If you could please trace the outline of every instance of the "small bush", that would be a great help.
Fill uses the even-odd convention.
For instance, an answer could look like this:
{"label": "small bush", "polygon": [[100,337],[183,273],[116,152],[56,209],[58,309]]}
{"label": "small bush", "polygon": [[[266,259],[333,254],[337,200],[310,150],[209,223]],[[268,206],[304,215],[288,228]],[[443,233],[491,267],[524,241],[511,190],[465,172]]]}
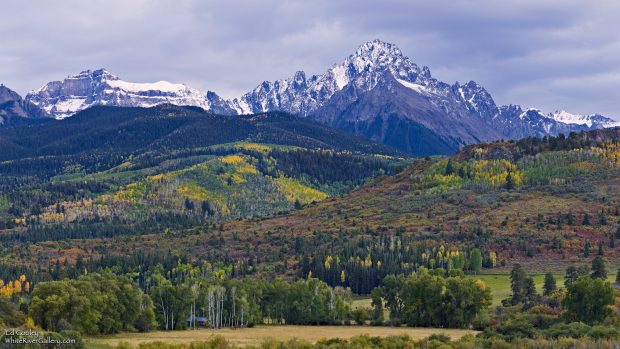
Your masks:
{"label": "small bush", "polygon": [[573,322],[568,324],[562,323],[551,326],[550,328],[544,331],[545,337],[550,338],[559,338],[563,337],[574,338],[581,338],[585,336],[590,332],[591,328],[589,325],[579,322]]}
{"label": "small bush", "polygon": [[594,339],[615,339],[620,338],[620,331],[618,328],[610,326],[602,326],[600,325],[592,327],[592,328],[588,334],[588,336]]}

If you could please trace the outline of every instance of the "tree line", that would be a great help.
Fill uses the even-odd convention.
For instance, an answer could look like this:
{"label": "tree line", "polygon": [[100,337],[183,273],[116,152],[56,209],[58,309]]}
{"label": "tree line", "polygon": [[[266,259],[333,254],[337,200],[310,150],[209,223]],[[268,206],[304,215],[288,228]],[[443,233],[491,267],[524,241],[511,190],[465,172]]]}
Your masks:
{"label": "tree line", "polygon": [[[315,249],[312,253],[303,253],[298,257],[300,261],[299,276],[311,275],[325,281],[330,285],[348,287],[356,294],[369,294],[375,287],[382,286],[385,276],[402,274],[407,275],[421,268],[444,270],[448,272],[456,270],[478,273],[484,268],[494,268],[499,264],[496,252],[490,250],[447,243],[428,242],[420,241],[410,237],[382,234],[377,238],[361,238],[324,248]],[[295,243],[295,251],[303,251],[308,242],[300,238],[296,238]]]}

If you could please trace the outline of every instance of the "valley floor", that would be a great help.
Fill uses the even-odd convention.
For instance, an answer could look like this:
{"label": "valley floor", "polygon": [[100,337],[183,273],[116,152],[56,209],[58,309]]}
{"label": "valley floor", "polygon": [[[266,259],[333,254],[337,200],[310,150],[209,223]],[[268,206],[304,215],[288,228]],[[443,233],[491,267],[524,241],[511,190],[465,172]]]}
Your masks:
{"label": "valley floor", "polygon": [[476,334],[476,331],[469,330],[434,328],[381,327],[361,326],[285,326],[258,326],[253,328],[235,329],[222,329],[218,330],[204,329],[177,331],[159,331],[147,333],[123,333],[111,336],[97,337],[91,337],[86,340],[88,348],[100,349],[113,347],[122,342],[126,342],[135,347],[142,343],[162,341],[169,343],[189,343],[199,341],[207,341],[215,335],[220,335],[227,339],[230,343],[238,345],[256,345],[270,339],[275,339],[281,341],[287,341],[295,338],[313,343],[323,338],[339,338],[346,339],[365,334],[372,336],[384,336],[407,335],[413,339],[421,339],[434,334],[444,334],[449,336],[453,339],[458,339],[467,334]]}

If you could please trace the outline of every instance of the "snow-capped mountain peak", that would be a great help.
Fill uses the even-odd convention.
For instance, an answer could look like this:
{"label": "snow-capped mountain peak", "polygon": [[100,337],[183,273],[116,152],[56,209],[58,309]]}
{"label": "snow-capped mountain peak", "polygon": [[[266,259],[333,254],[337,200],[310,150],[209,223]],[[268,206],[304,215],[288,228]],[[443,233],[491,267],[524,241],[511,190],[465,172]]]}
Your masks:
{"label": "snow-capped mountain peak", "polygon": [[204,109],[217,109],[221,107],[218,103],[224,103],[217,95],[206,95],[199,91],[183,84],[160,81],[152,83],[137,83],[124,81],[104,68],[93,70],[86,70],[75,75],[69,76],[62,81],[53,81],[36,90],[32,91],[26,96],[26,100],[40,107],[56,118],[61,119],[94,105],[105,105],[139,107],[149,107],[165,103],[180,105],[198,106]]}
{"label": "snow-capped mountain peak", "polygon": [[385,74],[390,74],[400,82],[414,88],[426,89],[431,79],[428,67],[421,69],[408,58],[404,56],[399,48],[395,45],[377,39],[363,44],[354,53],[347,57],[340,63],[334,65],[322,74],[307,78],[304,72],[297,72],[293,77],[273,82],[264,82],[252,91],[232,101],[233,108],[240,114],[263,112],[271,110],[283,110],[303,115],[308,115],[324,105],[334,94],[350,84],[363,91],[368,91],[375,87]]}
{"label": "snow-capped mountain peak", "polygon": [[213,92],[203,93],[186,85],[164,81],[139,83],[125,81],[105,69],[86,70],[60,81],[53,81],[27,95],[26,100],[40,107],[56,118],[64,118],[93,105],[105,105],[147,107],[165,103],[195,106],[220,114],[249,114],[273,111],[283,111],[311,118],[317,121],[363,135],[406,152],[418,154],[450,153],[467,144],[498,139],[516,139],[528,136],[545,136],[604,127],[620,126],[620,123],[600,115],[582,115],[559,111],[547,114],[536,108],[523,109],[517,105],[498,106],[489,92],[477,82],[447,84],[434,78],[427,66],[419,66],[402,52],[398,46],[377,39],[362,44],[352,53],[320,74],[310,76],[299,70],[287,79],[263,82],[239,98],[224,100]]}
{"label": "snow-capped mountain peak", "polygon": [[407,59],[402,55],[402,51],[395,45],[376,39],[375,40],[365,43],[359,47],[353,55],[349,56],[348,61],[356,68],[356,72],[360,73],[368,69],[372,69],[377,67],[382,68],[394,64],[399,60]]}
{"label": "snow-capped mountain peak", "polygon": [[[557,120],[551,115],[534,108],[523,109],[519,106],[497,106],[491,94],[482,86],[474,81],[450,85],[433,78],[428,67],[418,65],[404,54],[396,45],[379,40],[373,40],[359,46],[353,53],[328,69],[324,73],[307,77],[302,71],[289,78],[272,82],[266,81],[241,97],[230,102],[237,114],[255,113],[278,110],[310,117],[321,122],[354,131],[388,144],[393,142],[406,151],[413,151],[411,145],[418,136],[406,136],[405,140],[383,139],[388,133],[400,133],[409,128],[415,133],[416,127],[431,130],[444,137],[441,141],[454,149],[464,144],[501,138],[513,139],[528,136],[541,136],[611,126],[613,120],[599,116],[598,123],[591,118],[576,124],[574,119],[561,118]],[[404,124],[396,126],[384,122],[398,117]],[[408,126],[410,121],[417,126]]]}
{"label": "snow-capped mountain peak", "polygon": [[573,114],[568,112],[564,110],[557,110],[554,112],[549,114],[549,117],[559,122],[567,124],[581,125],[585,125],[589,127],[616,127],[620,126],[620,121],[616,121],[598,114],[583,115],[581,114]]}
{"label": "snow-capped mountain peak", "polygon": [[592,122],[588,116],[577,114],[573,114],[568,112],[564,110],[557,110],[549,115],[550,117],[557,121],[569,124],[576,124],[587,125],[588,127],[592,126]]}

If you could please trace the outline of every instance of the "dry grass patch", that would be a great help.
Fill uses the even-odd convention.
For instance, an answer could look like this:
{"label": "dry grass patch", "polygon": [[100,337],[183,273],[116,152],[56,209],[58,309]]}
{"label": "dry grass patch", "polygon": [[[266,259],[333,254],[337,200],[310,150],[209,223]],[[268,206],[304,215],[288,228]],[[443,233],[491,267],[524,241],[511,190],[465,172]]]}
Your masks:
{"label": "dry grass patch", "polygon": [[328,338],[339,338],[346,339],[364,334],[383,337],[397,335],[407,335],[415,340],[427,337],[433,334],[444,334],[449,336],[453,339],[457,339],[467,334],[475,334],[477,331],[454,329],[422,328],[351,326],[258,326],[254,328],[234,329],[222,329],[218,330],[206,329],[178,331],[159,331],[147,333],[124,333],[111,336],[88,338],[86,342],[94,347],[114,346],[123,341],[137,347],[141,343],[154,342],[159,341],[173,343],[189,343],[199,341],[206,341],[215,335],[221,335],[230,342],[237,345],[257,345],[268,339],[275,339],[285,341],[295,338],[314,343],[321,339]]}

